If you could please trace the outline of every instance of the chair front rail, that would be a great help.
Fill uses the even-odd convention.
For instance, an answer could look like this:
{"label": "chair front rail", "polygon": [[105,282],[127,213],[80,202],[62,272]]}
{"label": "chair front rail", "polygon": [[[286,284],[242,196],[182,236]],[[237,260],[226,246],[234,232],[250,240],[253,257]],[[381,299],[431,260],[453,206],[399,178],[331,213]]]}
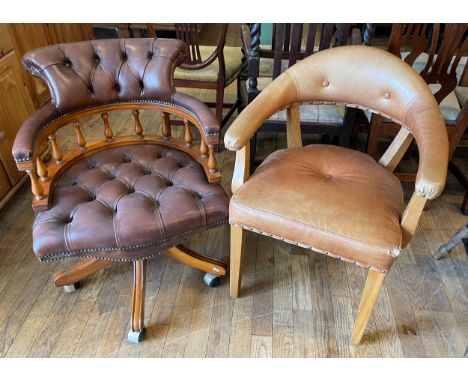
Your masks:
{"label": "chair front rail", "polygon": [[402,238],[402,243],[401,247],[405,248],[410,241],[416,230],[418,223],[420,217],[424,208],[427,199],[419,195],[415,192],[412,196],[404,212],[401,220]]}
{"label": "chair front rail", "polygon": [[234,168],[232,181],[231,186],[232,193],[235,193],[248,179],[250,175],[250,141],[246,145],[236,152],[236,155]]}

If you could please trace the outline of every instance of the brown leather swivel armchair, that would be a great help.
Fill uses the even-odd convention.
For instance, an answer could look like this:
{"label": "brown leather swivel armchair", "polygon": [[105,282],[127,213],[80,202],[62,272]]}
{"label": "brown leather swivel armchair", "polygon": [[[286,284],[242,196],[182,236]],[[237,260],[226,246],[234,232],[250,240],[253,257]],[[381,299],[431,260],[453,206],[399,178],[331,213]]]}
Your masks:
{"label": "brown leather swivel armchair", "polygon": [[[22,58],[27,71],[47,82],[53,101],[38,110],[22,125],[14,143],[13,154],[19,169],[28,172],[32,183],[33,205],[36,217],[33,227],[33,250],[41,262],[73,257],[90,258],[55,276],[55,284],[72,290],[75,283],[116,261],[132,261],[134,265],[134,281],[130,341],[139,343],[145,334],[144,318],[145,271],[147,260],[162,253],[210,274],[206,279],[211,285],[225,273],[225,265],[220,261],[202,256],[179,244],[197,233],[227,222],[228,198],[219,183],[220,177],[216,162],[214,146],[218,143],[219,122],[205,105],[192,97],[176,92],[173,83],[174,69],[185,60],[186,46],[182,41],[144,38],[90,41],[49,46],[31,51]],[[133,121],[130,135],[115,137],[109,113],[113,111],[126,112]],[[102,139],[92,142],[86,142],[84,120],[94,115],[102,116]],[[72,123],[77,145],[64,154],[56,136],[56,131]],[[140,123],[140,110],[160,115],[162,135],[156,135]],[[178,139],[172,131],[169,121],[170,114],[180,117],[184,123],[184,131]],[[47,141],[51,146],[53,161],[47,166],[38,152]]]}
{"label": "brown leather swivel armchair", "polygon": [[[238,297],[241,281],[241,266],[244,253],[244,230],[249,230],[313,250],[368,269],[368,274],[352,336],[353,344],[360,342],[380,288],[395,259],[410,240],[415,230],[426,200],[436,198],[441,192],[445,183],[448,159],[448,142],[447,133],[436,101],[422,78],[408,65],[389,53],[370,47],[349,46],[335,48],[317,53],[290,68],[264,89],[233,123],[224,138],[226,148],[237,151],[232,187],[234,194],[230,202],[231,246],[231,297]],[[340,103],[350,107],[368,109],[402,125],[398,135],[378,163],[366,154],[341,147],[325,145],[301,146],[299,106],[304,103],[331,104]],[[268,117],[287,107],[287,135],[288,149],[276,151],[268,157],[249,179],[249,140]],[[420,159],[414,194],[405,209],[401,184],[392,173],[414,137],[419,149]]]}

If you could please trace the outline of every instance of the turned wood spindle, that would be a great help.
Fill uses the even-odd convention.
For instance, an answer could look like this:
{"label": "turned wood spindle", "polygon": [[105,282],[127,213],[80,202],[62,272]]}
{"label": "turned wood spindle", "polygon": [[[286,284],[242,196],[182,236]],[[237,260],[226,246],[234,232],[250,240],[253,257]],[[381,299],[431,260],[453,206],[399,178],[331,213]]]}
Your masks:
{"label": "turned wood spindle", "polygon": [[79,147],[82,152],[86,150],[86,141],[82,133],[81,128],[82,126],[79,120],[77,120],[73,122],[75,130],[78,143]]}
{"label": "turned wood spindle", "polygon": [[135,122],[135,132],[138,139],[142,139],[144,137],[143,134],[143,130],[139,117],[139,112],[137,109],[133,109],[132,112]]}
{"label": "turned wood spindle", "polygon": [[192,145],[192,140],[193,138],[191,130],[190,123],[188,120],[184,120],[185,132],[184,138],[186,146],[189,147],[193,146]]}
{"label": "turned wood spindle", "polygon": [[169,118],[169,114],[164,112],[161,113],[162,123],[162,133],[165,140],[166,140],[170,139],[171,135],[171,128]]}
{"label": "turned wood spindle", "polygon": [[38,179],[37,175],[35,171],[36,170],[30,169],[31,170],[26,170],[31,180],[31,184],[32,192],[34,196],[34,199],[39,200],[44,199],[43,188],[41,184]]}
{"label": "turned wood spindle", "polygon": [[113,132],[110,126],[109,121],[109,116],[107,112],[101,114],[102,119],[104,124],[104,131],[107,142],[112,142],[113,138]]}
{"label": "turned wood spindle", "polygon": [[209,150],[208,167],[210,173],[212,173],[216,172],[217,168],[217,164],[215,154],[214,146],[209,146]]}
{"label": "turned wood spindle", "polygon": [[205,159],[206,158],[208,157],[208,147],[206,143],[203,138],[202,136],[201,138],[200,147],[200,151],[201,157]]}
{"label": "turned wood spindle", "polygon": [[56,136],[54,135],[50,135],[49,138],[52,148],[52,155],[57,164],[61,164],[63,163],[62,159],[63,155],[62,151],[59,146],[56,140]]}
{"label": "turned wood spindle", "polygon": [[38,156],[36,161],[37,167],[37,173],[39,176],[40,180],[44,182],[49,180],[47,167],[46,166],[42,160],[40,156]]}

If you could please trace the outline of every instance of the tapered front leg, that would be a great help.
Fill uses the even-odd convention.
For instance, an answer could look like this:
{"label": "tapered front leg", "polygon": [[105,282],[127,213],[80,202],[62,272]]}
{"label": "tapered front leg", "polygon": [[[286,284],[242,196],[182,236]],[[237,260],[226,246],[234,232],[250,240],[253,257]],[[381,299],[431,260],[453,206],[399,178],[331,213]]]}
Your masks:
{"label": "tapered front leg", "polygon": [[357,345],[361,340],[375,303],[384,280],[385,274],[379,271],[369,270],[366,282],[360,303],[352,335],[352,343]]}
{"label": "tapered front leg", "polygon": [[137,343],[142,342],[146,334],[146,329],[144,325],[144,315],[145,293],[146,271],[147,260],[137,260],[133,262],[134,266],[134,274],[133,297],[131,320],[131,329],[128,334],[128,339],[130,342]]}
{"label": "tapered front leg", "polygon": [[230,294],[232,298],[237,298],[240,290],[242,275],[242,260],[245,244],[245,232],[242,228],[232,225],[231,225],[230,262]]}

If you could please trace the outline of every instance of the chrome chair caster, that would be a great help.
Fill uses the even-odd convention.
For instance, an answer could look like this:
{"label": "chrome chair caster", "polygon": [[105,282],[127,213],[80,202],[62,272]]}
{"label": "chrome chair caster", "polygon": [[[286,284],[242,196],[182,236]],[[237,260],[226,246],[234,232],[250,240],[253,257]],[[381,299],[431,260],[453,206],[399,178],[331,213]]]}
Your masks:
{"label": "chrome chair caster", "polygon": [[141,331],[134,331],[130,330],[127,337],[129,342],[136,344],[141,343],[144,339],[146,335],[146,328],[145,328]]}
{"label": "chrome chair caster", "polygon": [[210,287],[216,287],[220,285],[221,280],[220,276],[208,273],[206,273],[203,280],[206,285]]}
{"label": "chrome chair caster", "polygon": [[63,289],[65,293],[70,293],[74,292],[78,289],[80,288],[80,282],[75,282],[74,284],[66,285],[63,286]]}

